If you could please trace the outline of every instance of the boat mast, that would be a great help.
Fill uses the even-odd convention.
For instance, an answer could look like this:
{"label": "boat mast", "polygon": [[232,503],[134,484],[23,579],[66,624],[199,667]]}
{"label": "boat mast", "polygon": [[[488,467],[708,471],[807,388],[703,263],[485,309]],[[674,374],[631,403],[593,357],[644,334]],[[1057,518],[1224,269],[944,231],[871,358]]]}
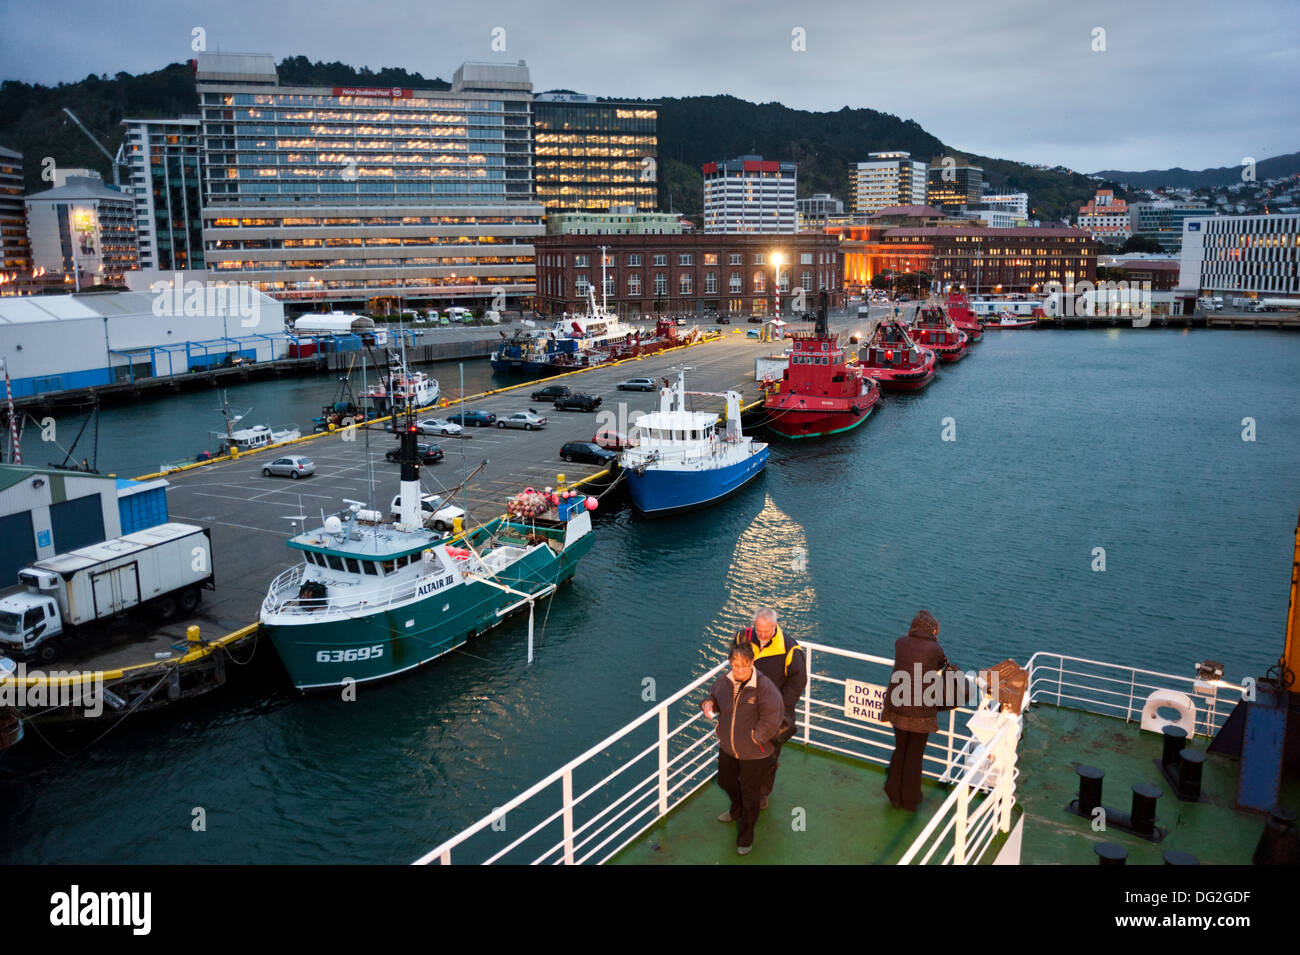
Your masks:
{"label": "boat mast", "polygon": [[606,271],[607,259],[606,252],[607,246],[602,245],[600,248],[601,256],[601,269],[602,289],[601,312],[603,318],[607,310],[607,292]]}

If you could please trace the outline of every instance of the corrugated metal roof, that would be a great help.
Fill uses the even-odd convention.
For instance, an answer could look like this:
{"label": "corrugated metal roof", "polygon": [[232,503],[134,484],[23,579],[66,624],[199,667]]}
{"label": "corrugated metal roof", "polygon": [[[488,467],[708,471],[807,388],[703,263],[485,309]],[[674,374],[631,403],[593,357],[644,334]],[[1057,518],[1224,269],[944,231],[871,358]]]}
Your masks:
{"label": "corrugated metal roof", "polygon": [[117,480],[107,475],[76,471],[20,465],[0,464],[0,491],[5,490],[18,484],[29,478],[57,475],[94,479],[111,480]]}

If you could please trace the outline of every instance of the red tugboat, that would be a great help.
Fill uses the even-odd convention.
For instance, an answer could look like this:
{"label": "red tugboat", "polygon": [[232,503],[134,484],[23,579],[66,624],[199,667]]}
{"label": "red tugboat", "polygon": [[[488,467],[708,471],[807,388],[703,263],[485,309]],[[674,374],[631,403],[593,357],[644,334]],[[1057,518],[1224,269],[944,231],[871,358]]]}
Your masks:
{"label": "red tugboat", "polygon": [[921,307],[917,313],[912,330],[918,343],[934,351],[940,360],[947,363],[954,363],[964,357],[967,351],[968,339],[967,335],[955,327],[949,319],[943,308],[935,306]]}
{"label": "red tugboat", "polygon": [[780,436],[793,439],[824,436],[850,430],[866,420],[879,402],[881,395],[879,384],[856,366],[848,366],[843,348],[829,332],[826,300],[823,292],[813,333],[793,333],[789,362],[776,391],[766,397],[763,408],[767,416],[767,428]]}
{"label": "red tugboat", "polygon": [[983,327],[969,305],[969,299],[964,292],[954,291],[949,293],[945,302],[945,309],[954,326],[967,335],[971,345],[977,343],[982,339]]}
{"label": "red tugboat", "polygon": [[934,352],[917,344],[911,339],[905,326],[895,320],[885,320],[878,325],[869,342],[860,349],[858,364],[865,375],[876,380],[885,391],[919,391],[934,378],[937,362]]}

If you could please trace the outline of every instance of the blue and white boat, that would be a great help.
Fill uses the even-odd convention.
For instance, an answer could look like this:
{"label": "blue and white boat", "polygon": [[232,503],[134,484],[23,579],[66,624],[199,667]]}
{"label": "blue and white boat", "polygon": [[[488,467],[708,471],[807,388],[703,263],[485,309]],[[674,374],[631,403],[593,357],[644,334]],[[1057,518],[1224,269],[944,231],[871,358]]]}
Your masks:
{"label": "blue and white boat", "polygon": [[679,372],[677,383],[660,388],[660,408],[635,420],[640,445],[623,452],[623,465],[634,505],[642,514],[659,516],[711,505],[740,490],[763,470],[769,458],[769,446],[742,435],[740,419],[740,393],[731,390],[719,396],[726,400],[726,430],[716,433],[716,413],[687,411],[685,405],[684,372]]}

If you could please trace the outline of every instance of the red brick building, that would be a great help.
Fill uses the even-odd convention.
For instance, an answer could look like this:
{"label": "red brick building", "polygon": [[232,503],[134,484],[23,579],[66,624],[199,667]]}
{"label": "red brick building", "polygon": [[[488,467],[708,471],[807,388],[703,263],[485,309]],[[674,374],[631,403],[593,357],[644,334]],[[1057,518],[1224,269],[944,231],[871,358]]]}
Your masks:
{"label": "red brick building", "polygon": [[585,311],[587,288],[594,287],[598,301],[601,293],[601,246],[605,246],[607,305],[623,315],[716,311],[720,315],[768,314],[773,311],[778,268],[782,314],[791,314],[799,288],[804,290],[804,310],[814,310],[820,290],[828,292],[831,308],[844,306],[843,264],[837,236],[818,233],[794,234],[550,235],[535,238],[537,308],[543,315]]}
{"label": "red brick building", "polygon": [[1081,280],[1095,281],[1097,244],[1086,230],[1066,227],[996,228],[945,225],[924,227],[848,227],[841,249],[845,262],[845,282],[851,289],[866,285],[883,270],[928,272],[937,288],[961,287],[980,292],[1039,292],[1049,280],[1068,285]]}

